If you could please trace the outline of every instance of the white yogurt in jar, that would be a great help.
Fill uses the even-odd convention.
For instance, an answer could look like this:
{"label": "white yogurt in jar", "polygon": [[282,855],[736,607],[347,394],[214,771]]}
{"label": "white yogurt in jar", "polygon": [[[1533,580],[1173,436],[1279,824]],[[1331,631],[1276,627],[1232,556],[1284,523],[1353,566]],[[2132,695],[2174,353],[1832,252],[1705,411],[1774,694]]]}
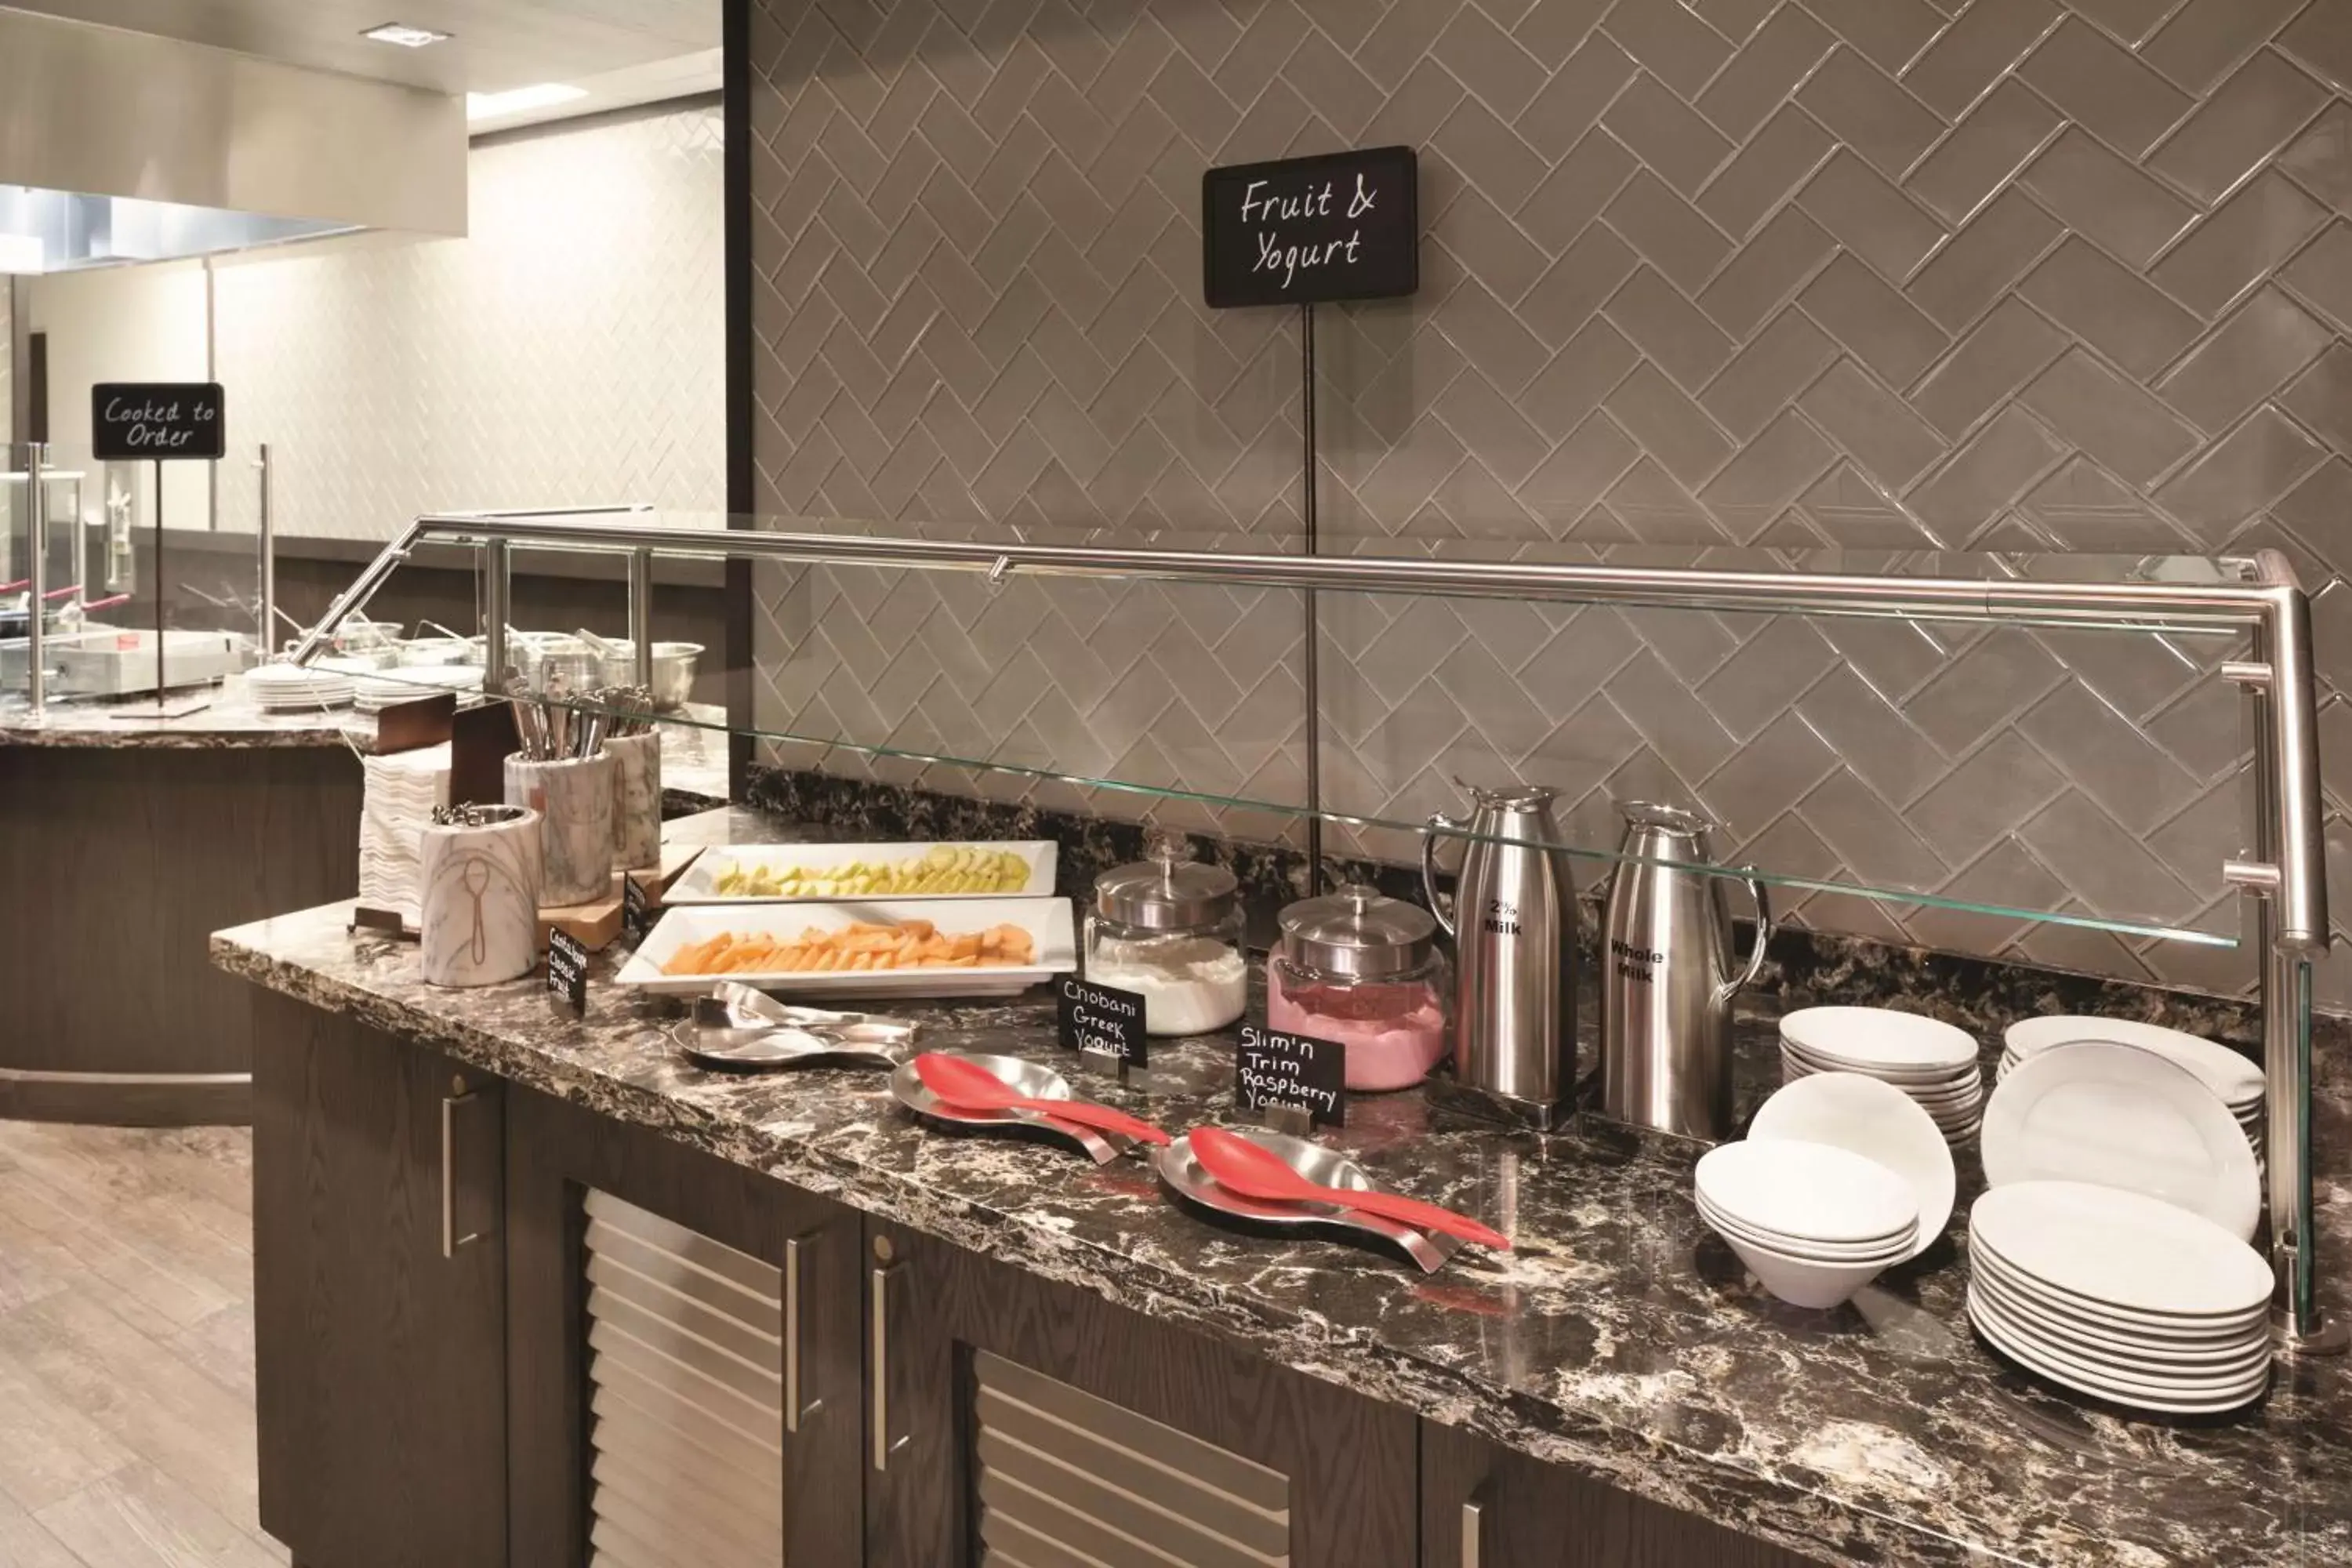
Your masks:
{"label": "white yogurt in jar", "polygon": [[1211,938],[1176,938],[1142,944],[1109,943],[1085,967],[1087,981],[1139,994],[1145,998],[1145,1029],[1150,1036],[1187,1036],[1215,1032],[1236,1023],[1246,1008],[1248,978],[1246,963],[1237,950]]}

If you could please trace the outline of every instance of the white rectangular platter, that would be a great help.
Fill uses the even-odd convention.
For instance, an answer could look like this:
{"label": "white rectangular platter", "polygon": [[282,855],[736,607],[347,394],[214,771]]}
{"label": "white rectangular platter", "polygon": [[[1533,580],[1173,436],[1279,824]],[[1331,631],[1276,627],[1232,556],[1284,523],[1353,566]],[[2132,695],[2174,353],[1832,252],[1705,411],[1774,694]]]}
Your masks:
{"label": "white rectangular platter", "polygon": [[1000,900],[1017,897],[1045,897],[1054,892],[1058,847],[1052,841],[968,842],[957,843],[784,844],[713,847],[669,889],[663,900],[667,906],[838,902],[838,895],[768,895],[718,892],[719,881],[731,867],[788,868],[827,873],[856,863],[890,865],[920,858],[937,848],[1012,852],[1028,864],[1028,878],[1022,889],[987,893],[886,894],[894,902]]}
{"label": "white rectangular platter", "polygon": [[[1002,898],[822,903],[784,903],[669,908],[616,976],[614,983],[655,994],[705,994],[718,980],[732,980],[787,996],[897,998],[1011,995],[1077,967],[1072,903],[1067,899]],[[680,950],[725,932],[790,938],[812,927],[828,931],[860,922],[894,924],[915,919],[929,921],[945,934],[961,935],[1008,923],[1029,932],[1038,963],[1030,966],[677,975],[663,973],[663,965]]]}

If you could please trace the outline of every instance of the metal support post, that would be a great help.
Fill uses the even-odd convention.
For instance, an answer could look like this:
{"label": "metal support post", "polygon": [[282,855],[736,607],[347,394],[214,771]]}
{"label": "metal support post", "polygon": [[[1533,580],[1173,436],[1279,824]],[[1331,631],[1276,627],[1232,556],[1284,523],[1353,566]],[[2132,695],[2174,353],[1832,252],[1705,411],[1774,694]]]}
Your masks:
{"label": "metal support post", "polygon": [[509,668],[507,630],[511,616],[510,544],[505,540],[490,540],[483,549],[483,565],[486,575],[484,595],[486,689],[495,692]]}
{"label": "metal support post", "polygon": [[48,453],[46,444],[37,443],[28,446],[27,473],[29,567],[26,626],[27,696],[34,715],[43,714],[46,705],[45,616],[47,590],[47,537],[46,510],[46,473]]}
{"label": "metal support post", "polygon": [[632,551],[628,563],[627,592],[628,632],[633,654],[635,684],[649,691],[653,684],[654,649],[652,636],[653,601],[653,552],[642,547]]}
{"label": "metal support post", "polygon": [[[1322,891],[1323,864],[1318,605],[1315,589],[1303,591],[1304,654],[1301,669],[1304,689],[1304,757],[1309,897]],[[1319,553],[1315,321],[1313,303],[1300,305],[1303,464],[1301,504],[1304,553],[1310,556]]]}
{"label": "metal support post", "polygon": [[276,637],[277,602],[275,562],[274,474],[271,464],[271,449],[268,442],[259,446],[257,467],[259,489],[258,535],[259,598],[258,616],[260,644],[265,655]]}

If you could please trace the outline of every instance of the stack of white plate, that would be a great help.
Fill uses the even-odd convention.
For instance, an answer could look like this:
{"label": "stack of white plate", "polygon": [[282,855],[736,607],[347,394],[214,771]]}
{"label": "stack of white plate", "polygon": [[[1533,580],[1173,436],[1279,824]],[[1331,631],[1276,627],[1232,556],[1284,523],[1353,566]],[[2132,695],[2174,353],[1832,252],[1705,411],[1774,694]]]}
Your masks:
{"label": "stack of white plate", "polygon": [[379,712],[384,708],[445,692],[465,692],[481,689],[483,672],[479,666],[412,666],[380,676],[358,678],[353,684],[353,704],[361,712]]}
{"label": "stack of white plate", "polygon": [[247,689],[257,707],[267,712],[310,711],[349,705],[353,696],[353,677],[347,672],[318,669],[292,665],[274,664],[258,667],[246,674]]}
{"label": "stack of white plate", "polygon": [[420,837],[436,807],[447,805],[452,748],[446,744],[363,759],[364,790],[360,840],[360,900],[372,907],[397,910],[413,921],[420,917]]}
{"label": "stack of white plate", "polygon": [[1970,1211],[1969,1316],[1985,1340],[2016,1362],[2070,1389],[2137,1408],[2173,1415],[2235,1410],[2266,1387],[2271,1358],[2267,1322],[2273,1275],[2266,1260],[2247,1244],[2191,1213],[2143,1194],[2086,1184],[2041,1180],[1987,1191]]}
{"label": "stack of white plate", "polygon": [[1929,1116],[1949,1144],[1973,1136],[1981,1120],[1984,1092],[1975,1037],[1953,1026],[1914,1014],[1869,1007],[1827,1006],[1803,1009],[1785,1015],[1780,1024],[1784,1083],[1819,1072],[1852,1072],[1880,1079],[1907,1095]]}
{"label": "stack of white plate", "polygon": [[2098,1039],[2055,1044],[2025,1058],[2001,1079],[1988,1103],[1982,1128],[1983,1167],[1989,1187],[2042,1180],[2064,1180],[2116,1187],[2157,1197],[2198,1214],[2242,1240],[2253,1237],[2261,1211],[2261,1184],[2254,1152],[2242,1126],[2200,1079],[2173,1061],[2138,1047]]}
{"label": "stack of white plate", "polygon": [[1774,1297],[1803,1308],[1829,1308],[1841,1304],[1884,1268],[1914,1255],[1920,1227],[1920,1205],[1909,1180],[1870,1158],[1836,1146],[1792,1139],[1751,1141],[1717,1146],[1701,1158],[1695,1171],[1698,1213]]}
{"label": "stack of white plate", "polygon": [[2263,1152],[2265,1131],[2265,1080],[2261,1068],[2245,1057],[2213,1041],[2155,1025],[2086,1016],[2058,1016],[2023,1019],[2008,1027],[1996,1079],[2004,1079],[2021,1062],[2057,1045],[2084,1040],[2102,1040],[2137,1047],[2168,1059],[2198,1079],[2220,1099],[2245,1132],[2258,1157]]}

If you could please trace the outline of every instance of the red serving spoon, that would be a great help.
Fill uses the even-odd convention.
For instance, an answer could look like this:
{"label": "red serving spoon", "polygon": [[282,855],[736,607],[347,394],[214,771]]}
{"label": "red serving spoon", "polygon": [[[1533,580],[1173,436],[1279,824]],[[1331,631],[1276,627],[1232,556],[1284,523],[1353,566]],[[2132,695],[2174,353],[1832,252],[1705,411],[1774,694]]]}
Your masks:
{"label": "red serving spoon", "polygon": [[1021,1095],[987,1068],[968,1059],[933,1051],[915,1057],[913,1063],[918,1078],[930,1092],[943,1101],[966,1110],[1028,1111],[1121,1135],[1150,1144],[1168,1144],[1171,1139],[1163,1130],[1108,1107],[1087,1100],[1043,1099]]}
{"label": "red serving spoon", "polygon": [[1223,1129],[1205,1126],[1191,1130],[1188,1142],[1202,1165],[1217,1183],[1244,1196],[1268,1202],[1329,1204],[1388,1218],[1421,1230],[1444,1232],[1500,1251],[1512,1248],[1507,1237],[1474,1220],[1430,1204],[1401,1195],[1320,1185],[1303,1176],[1271,1151]]}

